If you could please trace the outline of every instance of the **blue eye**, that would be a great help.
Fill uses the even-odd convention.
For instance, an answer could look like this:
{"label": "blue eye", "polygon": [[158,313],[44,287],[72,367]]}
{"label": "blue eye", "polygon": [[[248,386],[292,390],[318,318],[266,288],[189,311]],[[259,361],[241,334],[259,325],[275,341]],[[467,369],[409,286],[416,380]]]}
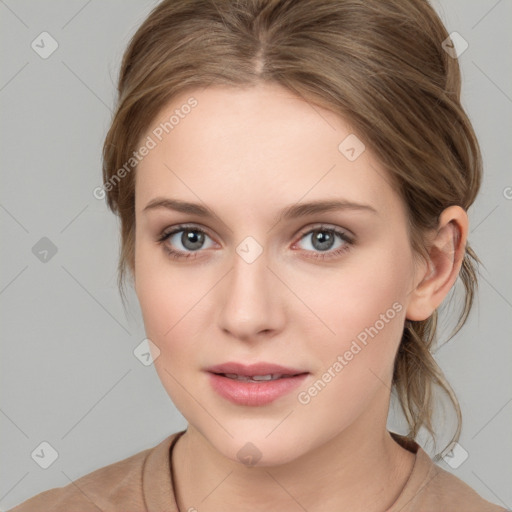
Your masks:
{"label": "blue eye", "polygon": [[[169,231],[165,232],[158,238],[158,242],[164,245],[166,252],[175,259],[195,257],[194,253],[199,251],[199,249],[204,248],[202,246],[206,237],[210,238],[205,231],[197,227],[189,226],[178,226]],[[169,245],[164,243],[178,233],[182,233],[181,237],[177,237],[182,246],[185,248],[185,251],[181,250],[175,250],[169,247]],[[187,252],[187,250],[191,251],[193,252]]]}
{"label": "blue eye", "polygon": [[[168,255],[174,259],[179,259],[196,258],[201,249],[205,249],[204,244],[206,238],[211,239],[207,233],[202,229],[196,226],[184,225],[178,225],[170,230],[164,231],[157,240],[159,244],[163,245]],[[355,241],[344,231],[334,228],[321,225],[301,234],[300,240],[310,237],[311,241],[312,250],[306,250],[308,258],[315,258],[324,260],[334,258],[349,250]],[[179,242],[184,249],[175,250],[170,245],[175,245]],[[336,242],[336,238],[343,243],[333,250],[333,246]],[[182,233],[173,242],[171,239],[179,233]],[[165,243],[169,240],[171,240],[172,244]]]}
{"label": "blue eye", "polygon": [[[345,232],[336,228],[320,226],[306,232],[301,235],[301,240],[305,238],[310,238],[313,251],[308,250],[308,257],[316,258],[324,260],[334,258],[349,250],[354,243],[354,239]],[[340,239],[342,244],[333,250],[332,249],[336,238]]]}

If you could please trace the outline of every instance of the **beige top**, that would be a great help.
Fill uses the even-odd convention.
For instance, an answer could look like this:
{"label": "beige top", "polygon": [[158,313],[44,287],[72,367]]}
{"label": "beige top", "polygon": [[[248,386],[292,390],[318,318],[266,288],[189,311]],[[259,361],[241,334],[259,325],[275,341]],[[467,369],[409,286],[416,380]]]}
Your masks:
{"label": "beige top", "polygon": [[[10,510],[9,512],[110,512],[179,512],[174,495],[170,458],[174,444],[186,430],[182,430],[169,436],[156,446],[117,462],[93,471],[65,486],[48,490],[36,495]],[[391,433],[394,439],[405,448],[416,454],[415,462],[409,478],[400,495],[394,504],[387,512],[505,512],[506,509],[486,501],[464,482],[447,471],[434,464],[428,454],[415,442],[397,434]]]}

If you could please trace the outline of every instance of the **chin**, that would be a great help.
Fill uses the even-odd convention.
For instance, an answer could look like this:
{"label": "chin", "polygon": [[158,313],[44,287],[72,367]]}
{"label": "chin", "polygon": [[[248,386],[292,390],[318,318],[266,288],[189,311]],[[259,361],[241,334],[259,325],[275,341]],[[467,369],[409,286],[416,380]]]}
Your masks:
{"label": "chin", "polygon": [[279,428],[275,429],[279,422],[272,421],[272,428],[268,428],[268,424],[265,420],[264,425],[256,420],[251,420],[251,426],[237,426],[226,424],[226,428],[234,437],[230,437],[223,429],[216,429],[213,433],[210,428],[200,431],[214,449],[228,459],[248,467],[270,467],[290,463],[307,452],[309,448],[306,439],[303,440],[299,429],[294,432],[294,428],[290,425],[279,432]]}

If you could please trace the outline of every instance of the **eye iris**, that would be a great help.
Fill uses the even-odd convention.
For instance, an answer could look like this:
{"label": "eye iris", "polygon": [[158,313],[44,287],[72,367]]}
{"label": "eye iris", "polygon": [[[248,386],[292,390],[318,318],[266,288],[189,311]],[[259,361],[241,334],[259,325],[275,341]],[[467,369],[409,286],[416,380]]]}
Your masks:
{"label": "eye iris", "polygon": [[[328,231],[324,230],[314,231],[313,241],[313,245],[316,249],[321,250],[327,250],[331,248],[334,242],[334,237],[332,233]],[[319,246],[317,246],[316,242],[319,242]]]}
{"label": "eye iris", "polygon": [[[195,250],[200,248],[204,242],[204,234],[200,232],[194,230],[188,229],[184,229],[181,239],[183,246],[190,250]],[[192,246],[189,245],[191,242]]]}

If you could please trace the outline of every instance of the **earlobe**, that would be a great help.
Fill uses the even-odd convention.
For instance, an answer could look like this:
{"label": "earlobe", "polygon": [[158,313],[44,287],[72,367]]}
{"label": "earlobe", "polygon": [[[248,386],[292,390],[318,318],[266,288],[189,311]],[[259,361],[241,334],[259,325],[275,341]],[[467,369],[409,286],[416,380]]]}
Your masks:
{"label": "earlobe", "polygon": [[468,219],[465,210],[458,206],[450,206],[443,211],[439,219],[439,227],[430,244],[427,264],[423,266],[415,277],[415,282],[418,283],[409,295],[410,299],[406,311],[406,318],[415,321],[426,320],[442,302],[454,284],[459,274],[464,256],[468,229]]}

